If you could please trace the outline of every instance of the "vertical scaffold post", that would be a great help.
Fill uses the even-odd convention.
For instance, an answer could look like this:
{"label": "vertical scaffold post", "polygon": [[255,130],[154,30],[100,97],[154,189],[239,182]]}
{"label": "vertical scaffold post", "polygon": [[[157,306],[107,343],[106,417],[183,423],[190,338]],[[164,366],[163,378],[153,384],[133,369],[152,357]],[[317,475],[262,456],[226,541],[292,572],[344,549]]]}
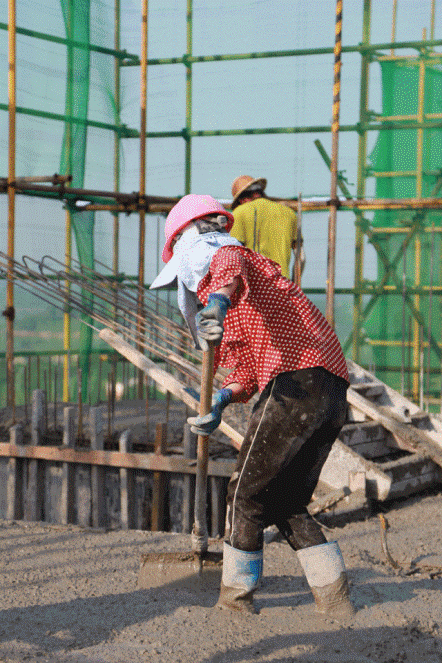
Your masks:
{"label": "vertical scaffold post", "polygon": [[185,193],[189,195],[191,187],[191,151],[192,111],[192,64],[190,59],[192,55],[192,0],[187,0],[187,47],[185,60],[186,72],[186,126],[184,131],[185,143]]}
{"label": "vertical scaffold post", "polygon": [[[354,280],[353,319],[352,348],[352,358],[357,364],[360,359],[360,349],[361,329],[363,318],[363,297],[361,293],[364,276],[364,232],[362,228],[363,212],[357,210],[356,215],[355,244]],[[359,128],[357,174],[357,198],[364,198],[366,185],[366,168],[367,134],[366,125],[368,117],[368,102],[370,61],[371,55],[363,49],[361,56],[359,113]],[[363,11],[363,22],[362,45],[367,47],[370,42],[371,18],[371,0],[364,0]]]}
{"label": "vertical scaffold post", "polygon": [[338,164],[339,125],[340,103],[341,56],[342,48],[342,0],[337,0],[336,7],[334,62],[333,102],[332,125],[331,181],[329,223],[328,228],[328,254],[326,300],[326,317],[330,325],[334,328],[335,263],[336,253],[336,225],[338,201],[337,196]]}
{"label": "vertical scaffold post", "polygon": [[[67,48],[66,113],[65,147],[66,153],[66,176],[71,176],[73,172],[73,152],[72,148],[73,140],[73,130],[72,119],[74,103],[74,49],[73,45],[74,35],[74,15],[73,0],[69,0],[67,7],[68,16],[67,27],[68,44]],[[65,282],[66,297],[63,316],[63,345],[65,352],[64,356],[63,379],[63,400],[66,404],[70,399],[69,391],[70,375],[71,326],[70,308],[68,303],[71,286],[69,278]],[[69,205],[66,205],[65,218],[65,265],[66,273],[70,272],[72,260],[72,219]]]}
{"label": "vertical scaffold post", "polygon": [[[141,52],[140,85],[140,171],[139,194],[139,257],[138,280],[138,300],[137,311],[138,315],[137,328],[137,333],[138,341],[141,341],[144,298],[145,256],[145,204],[146,182],[146,137],[147,115],[147,50],[148,28],[148,0],[142,0]],[[138,399],[143,398],[143,390],[144,374],[140,369],[138,372]],[[142,346],[138,344],[138,350]]]}
{"label": "vertical scaffold post", "polygon": [[16,141],[15,137],[16,119],[16,13],[15,0],[9,0],[8,5],[8,88],[9,104],[8,108],[9,116],[8,168],[8,254],[9,258],[8,265],[8,274],[6,296],[6,309],[5,313],[7,324],[7,343],[6,352],[7,374],[7,403],[14,408],[14,424],[15,422],[15,391],[13,358],[14,354],[14,296],[13,267],[15,235],[15,159]]}
{"label": "vertical scaffold post", "polygon": [[302,195],[300,192],[298,195],[297,214],[297,230],[296,245],[293,275],[294,276],[293,281],[301,288],[302,265]]}
{"label": "vertical scaffold post", "polygon": [[[114,90],[116,123],[119,128],[120,125],[121,100],[120,95],[120,60],[118,56],[114,57]],[[116,278],[119,268],[119,215],[118,211],[113,211],[113,273]],[[114,190],[118,193],[120,186],[120,135],[119,131],[115,131],[114,136]],[[114,11],[114,47],[116,51],[120,51],[120,23],[121,13],[120,0],[115,0]]]}

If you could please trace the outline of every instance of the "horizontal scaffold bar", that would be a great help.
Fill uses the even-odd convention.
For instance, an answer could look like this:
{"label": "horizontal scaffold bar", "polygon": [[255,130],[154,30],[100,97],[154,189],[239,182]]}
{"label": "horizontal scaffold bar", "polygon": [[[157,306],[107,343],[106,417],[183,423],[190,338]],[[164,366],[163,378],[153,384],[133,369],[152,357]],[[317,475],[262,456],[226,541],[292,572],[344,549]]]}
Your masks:
{"label": "horizontal scaffold bar", "polygon": [[[179,197],[151,196],[140,196],[138,192],[129,193],[84,189],[65,186],[63,182],[59,184],[34,184],[17,178],[14,182],[13,185],[16,192],[25,194],[40,193],[53,197],[76,201],[80,199],[93,200],[101,200],[112,199],[116,201],[125,209],[125,205],[137,205],[137,211],[141,208],[149,209],[150,204],[160,204],[172,206],[178,202]],[[0,178],[0,192],[6,192],[8,187],[8,182],[7,178]],[[77,211],[84,209],[84,206],[80,206]]]}
{"label": "horizontal scaffold bar", "polygon": [[[126,138],[131,137],[137,138],[140,134],[135,130],[130,129],[124,125],[118,125],[96,121],[94,120],[81,118],[29,108],[17,106],[15,110],[17,114],[25,115],[63,122],[69,122],[75,125],[80,125],[117,132],[122,137]],[[8,112],[8,105],[0,102],[0,110]]]}
{"label": "horizontal scaffold bar", "polygon": [[[365,341],[368,345],[374,346],[385,347],[414,347],[414,342],[412,341],[401,340],[379,339],[372,339],[366,336]],[[430,347],[430,343],[424,340],[420,343],[422,348],[426,348]],[[438,374],[440,374],[440,368],[434,371]],[[438,346],[442,348],[442,344],[438,342]]]}
{"label": "horizontal scaffold bar", "polygon": [[[254,128],[238,129],[203,130],[191,130],[183,129],[175,131],[146,132],[146,137],[151,139],[162,138],[182,138],[186,139],[202,137],[287,134],[326,133],[331,132],[331,125],[313,125],[311,126]],[[123,124],[119,125],[65,115],[24,107],[16,106],[16,113],[26,115],[91,127],[112,131],[116,133],[122,138],[139,138],[139,131]],[[384,121],[373,123],[360,123],[348,125],[340,125],[339,132],[350,132],[379,131],[395,129],[402,130],[433,129],[442,127],[442,119],[435,118],[422,121]],[[8,105],[0,102],[0,111],[8,112]]]}
{"label": "horizontal scaffold bar", "polygon": [[[146,60],[148,65],[182,64],[188,65],[195,63],[268,58],[320,55],[334,54],[334,46],[305,49],[297,49],[244,53],[198,56],[186,54],[180,57],[166,58],[154,58]],[[69,46],[80,49],[88,50],[116,57],[123,66],[140,66],[140,59],[138,55],[129,53],[125,50],[109,48],[24,28],[17,26],[15,29],[17,34]],[[428,52],[423,55],[433,59],[442,57],[442,53],[433,52],[429,50],[435,47],[442,46],[442,40],[428,40],[408,41],[371,44],[361,44],[345,46],[341,48],[342,53],[358,53],[367,54],[385,50],[415,49],[421,51],[424,47]],[[0,30],[8,31],[8,24],[0,21]],[[390,55],[381,57],[399,57]]]}
{"label": "horizontal scaffold bar", "polygon": [[[18,178],[13,185],[17,192],[26,195],[39,195],[73,201],[80,200],[101,204],[96,206],[84,204],[78,206],[77,211],[85,211],[94,207],[111,211],[119,211],[127,213],[136,212],[142,209],[152,213],[168,213],[173,205],[177,203],[180,197],[147,196],[140,196],[138,192],[127,193],[93,190],[67,187],[62,183],[57,185],[34,184],[22,182]],[[302,199],[302,210],[306,212],[317,212],[327,210],[333,205],[344,211],[355,210],[442,210],[442,198],[426,198],[394,199],[353,199],[341,198],[336,201],[328,199]],[[403,228],[376,228],[374,232],[408,232],[408,227]],[[287,199],[271,198],[297,209],[298,203],[297,199]],[[8,187],[7,178],[0,178],[0,192],[6,193]],[[109,199],[115,201],[115,206],[109,205]],[[226,207],[230,207],[229,203],[225,203]]]}
{"label": "horizontal scaffold bar", "polygon": [[[287,134],[324,133],[331,133],[331,126],[327,125],[312,125],[310,126],[253,128],[239,129],[203,130],[181,130],[165,132],[146,132],[146,138],[185,138],[206,137],[229,136],[258,135]],[[360,123],[349,125],[340,125],[339,132],[350,132],[379,131],[395,129],[400,130],[433,129],[442,128],[442,119],[433,119],[421,122],[415,121],[393,121],[370,123]]]}
{"label": "horizontal scaffold bar", "polygon": [[[84,50],[89,50],[95,52],[113,56],[122,61],[126,60],[140,63],[137,55],[127,53],[127,50],[117,50],[104,47],[57,36],[24,28],[16,27],[16,33],[22,35],[64,45],[68,45],[72,47]],[[8,24],[0,22],[0,30],[8,30]]]}
{"label": "horizontal scaffold bar", "polygon": [[[206,55],[207,56],[184,55],[180,57],[164,58],[156,58],[148,59],[148,65],[183,64],[187,66],[194,63],[257,59],[281,57],[296,57],[334,54],[334,47],[318,47],[320,48],[300,49],[230,54]],[[438,46],[442,46],[442,40],[435,40],[421,41],[415,41],[393,42],[374,44],[361,44],[350,46],[342,46],[342,53],[358,53],[367,54],[389,49],[393,48],[398,49],[415,49],[419,51],[423,48],[430,49]],[[438,53],[430,53],[429,57],[434,58],[442,55]],[[135,61],[124,63],[129,66],[138,64]]]}
{"label": "horizontal scaffold bar", "polygon": [[[429,210],[442,209],[442,198],[426,198],[394,199],[380,199],[343,199],[338,201],[338,207],[342,210],[398,210],[402,209]],[[321,211],[329,208],[332,202],[329,200],[325,201],[303,200],[302,205],[303,211]],[[297,204],[295,201],[283,201],[287,204],[295,208]],[[405,228],[406,233],[410,228]]]}
{"label": "horizontal scaffold bar", "polygon": [[[410,230],[410,226],[398,227],[375,227],[371,226],[371,231],[373,235],[378,234],[408,234]],[[442,233],[442,227],[430,226],[426,226],[421,228],[420,227],[420,232],[431,233],[433,232],[438,233]]]}

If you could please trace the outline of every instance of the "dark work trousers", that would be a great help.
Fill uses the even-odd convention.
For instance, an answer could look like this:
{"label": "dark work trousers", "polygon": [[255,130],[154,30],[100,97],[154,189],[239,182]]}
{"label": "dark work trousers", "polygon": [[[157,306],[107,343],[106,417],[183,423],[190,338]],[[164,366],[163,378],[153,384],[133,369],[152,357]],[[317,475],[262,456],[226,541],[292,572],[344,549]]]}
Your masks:
{"label": "dark work trousers", "polygon": [[236,467],[228,485],[226,529],[226,542],[235,548],[245,551],[257,551],[263,548],[263,529],[271,525],[276,525],[291,547],[295,550],[327,542],[319,526],[309,515],[306,508],[317,484],[321,470],[335,440],[345,421],[347,381],[319,367],[280,374],[266,386],[254,408],[244,440],[238,455]]}

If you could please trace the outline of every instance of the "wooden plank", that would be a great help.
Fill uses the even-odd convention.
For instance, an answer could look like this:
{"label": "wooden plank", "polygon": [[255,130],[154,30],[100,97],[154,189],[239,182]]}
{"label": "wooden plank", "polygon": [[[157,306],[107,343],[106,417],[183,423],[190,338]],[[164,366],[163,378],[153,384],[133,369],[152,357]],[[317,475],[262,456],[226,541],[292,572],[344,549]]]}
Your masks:
{"label": "wooden plank", "polygon": [[442,438],[439,444],[427,434],[427,432],[413,427],[395,419],[392,415],[387,413],[385,408],[380,408],[356,392],[350,387],[347,392],[347,399],[349,403],[363,412],[373,420],[382,424],[394,436],[399,447],[413,453],[419,453],[422,455],[429,455],[436,464],[442,467]]}
{"label": "wooden plank", "polygon": [[361,423],[369,421],[368,417],[358,409],[351,406],[351,404],[347,403],[347,415],[346,420],[350,423]]}
{"label": "wooden plank", "polygon": [[[186,459],[181,456],[155,456],[155,454],[133,453],[123,453],[115,451],[95,451],[67,449],[49,446],[39,447],[12,445],[8,443],[0,443],[0,456],[4,457],[27,458],[60,462],[68,462],[89,465],[98,465],[114,467],[189,474],[196,474],[195,461],[190,459]],[[217,476],[230,477],[235,467],[235,460],[209,460],[208,472],[210,476]]]}
{"label": "wooden plank", "polygon": [[351,385],[351,388],[355,390],[362,395],[369,399],[373,399],[385,394],[385,388],[383,383],[377,382],[359,382]]}
{"label": "wooden plank", "polygon": [[[151,531],[164,531],[165,507],[166,485],[166,477],[162,471],[155,471],[153,474],[152,497],[151,522]],[[167,445],[167,425],[164,421],[156,424],[156,433],[154,446],[155,450],[155,455],[159,456],[165,453]]]}
{"label": "wooden plank", "polygon": [[[155,363],[133,347],[117,334],[108,328],[105,328],[99,332],[99,337],[107,343],[141,370],[164,388],[182,401],[195,412],[199,412],[199,401],[188,392],[183,384],[167,372],[159,368]],[[230,426],[223,420],[218,429],[227,436],[235,448],[239,449],[243,440],[243,436]]]}
{"label": "wooden plank", "polygon": [[360,384],[360,380],[380,384],[383,389],[385,394],[381,401],[381,405],[386,407],[394,417],[405,423],[414,423],[415,417],[419,418],[425,415],[429,423],[432,430],[428,430],[429,426],[427,426],[427,432],[431,437],[435,437],[436,441],[441,439],[442,431],[442,420],[436,415],[429,413],[425,413],[420,409],[418,405],[408,399],[381,381],[372,374],[351,360],[346,360],[350,374],[351,388],[356,387]]}
{"label": "wooden plank", "polygon": [[323,511],[339,502],[347,496],[351,492],[348,486],[346,486],[330,492],[325,495],[310,502],[307,508],[310,515],[315,515]]}

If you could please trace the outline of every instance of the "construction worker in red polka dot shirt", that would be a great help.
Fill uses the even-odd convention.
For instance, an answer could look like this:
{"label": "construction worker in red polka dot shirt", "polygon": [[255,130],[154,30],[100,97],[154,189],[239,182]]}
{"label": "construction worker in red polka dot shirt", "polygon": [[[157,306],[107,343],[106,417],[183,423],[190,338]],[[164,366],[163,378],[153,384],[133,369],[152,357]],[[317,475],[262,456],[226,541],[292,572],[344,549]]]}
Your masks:
{"label": "construction worker in red polka dot shirt", "polygon": [[258,391],[259,397],[254,407],[228,488],[226,527],[223,555],[223,573],[218,607],[256,612],[253,596],[262,574],[264,528],[275,524],[298,557],[314,596],[317,611],[328,614],[352,614],[353,608],[348,596],[348,585],[344,562],[337,542],[328,542],[316,521],[310,517],[307,509],[324,463],[345,420],[348,377],[346,362],[336,335],[323,316],[296,284],[282,276],[279,264],[243,246],[229,234],[234,217],[212,197],[190,194],[182,198],[169,213],[165,228],[166,240],[162,255],[166,265],[150,287],[155,288],[177,280],[179,305],[198,348],[207,351],[209,342],[215,345],[215,370],[220,366],[231,369],[220,390],[214,394],[211,412],[206,416],[189,418],[194,433],[209,436],[220,423],[224,408],[233,402],[246,402]]}

